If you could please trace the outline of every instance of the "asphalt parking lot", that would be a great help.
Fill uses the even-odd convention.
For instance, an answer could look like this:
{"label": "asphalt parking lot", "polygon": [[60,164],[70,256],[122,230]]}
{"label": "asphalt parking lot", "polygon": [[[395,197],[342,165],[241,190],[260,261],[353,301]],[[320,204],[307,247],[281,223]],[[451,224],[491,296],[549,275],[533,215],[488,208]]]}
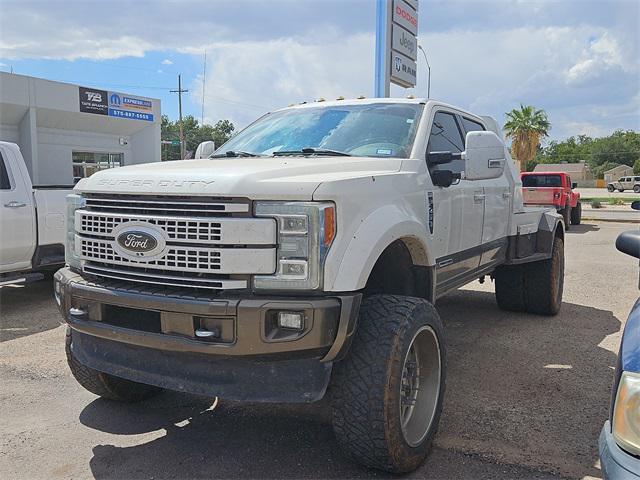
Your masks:
{"label": "asphalt parking lot", "polygon": [[[608,412],[611,380],[622,326],[638,294],[638,262],[615,251],[615,236],[635,225],[605,222],[579,225],[566,234],[565,302],[559,315],[552,318],[513,314],[497,310],[490,281],[470,285],[439,301],[438,307],[447,327],[449,368],[445,407],[433,455],[411,478],[600,478],[596,439]],[[48,478],[386,478],[384,473],[363,469],[346,461],[334,443],[327,404],[293,406],[240,404],[170,393],[136,405],[120,405],[101,400],[80,388],[70,376],[63,356],[64,327],[60,326],[49,280],[22,287],[0,290],[1,325],[0,334],[0,412],[0,478]]]}

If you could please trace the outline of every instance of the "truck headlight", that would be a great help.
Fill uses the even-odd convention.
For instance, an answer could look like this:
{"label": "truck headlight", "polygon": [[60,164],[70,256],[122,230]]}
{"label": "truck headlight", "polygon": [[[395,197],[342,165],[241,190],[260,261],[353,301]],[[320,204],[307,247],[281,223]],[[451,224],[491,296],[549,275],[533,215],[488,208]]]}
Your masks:
{"label": "truck headlight", "polygon": [[65,256],[65,261],[68,266],[80,270],[81,268],[81,260],[75,249],[75,211],[83,207],[87,204],[85,198],[77,194],[71,194],[66,197],[67,214],[66,215],[66,233]]}
{"label": "truck headlight", "polygon": [[255,208],[255,215],[261,217],[271,217],[276,219],[278,225],[277,270],[274,275],[255,275],[253,284],[255,289],[288,289],[313,290],[321,288],[324,262],[328,251],[332,243],[336,233],[335,207],[333,203],[303,202],[257,202]]}
{"label": "truck headlight", "polygon": [[632,454],[636,455],[640,455],[640,374],[624,371],[621,376],[616,396],[614,407],[612,432],[617,444],[622,448]]}

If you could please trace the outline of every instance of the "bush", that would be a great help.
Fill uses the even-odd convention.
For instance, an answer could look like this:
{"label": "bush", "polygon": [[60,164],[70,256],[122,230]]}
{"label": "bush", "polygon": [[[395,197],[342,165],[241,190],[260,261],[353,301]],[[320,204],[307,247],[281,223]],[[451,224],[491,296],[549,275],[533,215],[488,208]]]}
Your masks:
{"label": "bush", "polygon": [[597,209],[602,207],[600,201],[596,200],[592,200],[590,204],[592,208]]}
{"label": "bush", "polygon": [[609,204],[612,205],[624,205],[625,203],[624,199],[620,198],[613,198],[613,197],[609,199]]}

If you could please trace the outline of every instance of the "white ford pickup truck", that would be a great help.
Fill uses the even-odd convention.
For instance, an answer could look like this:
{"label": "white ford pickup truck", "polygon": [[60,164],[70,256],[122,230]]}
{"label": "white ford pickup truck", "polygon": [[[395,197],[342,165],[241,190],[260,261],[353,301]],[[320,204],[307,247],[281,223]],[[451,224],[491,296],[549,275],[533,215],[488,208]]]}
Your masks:
{"label": "white ford pickup truck", "polygon": [[64,265],[65,221],[66,204],[65,197],[72,192],[72,186],[33,186],[19,147],[14,143],[0,142],[0,286],[42,278],[41,270],[56,269]]}
{"label": "white ford pickup truck", "polygon": [[407,472],[419,466],[431,447],[440,418],[446,381],[445,330],[434,306],[438,298],[471,281],[490,275],[494,279],[498,306],[513,311],[555,315],[561,306],[564,270],[564,225],[555,212],[523,207],[520,177],[493,121],[440,102],[411,99],[370,99],[303,104],[265,115],[232,138],[208,159],[135,166],[100,172],[80,182],[69,199],[67,266],[55,275],[55,296],[68,327],[66,349],[71,371],[82,386],[100,396],[121,401],[138,401],[168,389],[237,400],[276,402],[313,402],[330,395],[336,438],[346,453],[366,465],[394,472]]}

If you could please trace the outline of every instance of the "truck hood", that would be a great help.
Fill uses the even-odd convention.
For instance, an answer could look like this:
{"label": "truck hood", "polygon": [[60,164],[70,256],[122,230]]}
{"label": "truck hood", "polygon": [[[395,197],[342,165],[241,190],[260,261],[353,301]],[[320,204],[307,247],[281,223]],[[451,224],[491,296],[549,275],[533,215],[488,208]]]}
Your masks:
{"label": "truck hood", "polygon": [[314,190],[323,182],[398,172],[403,161],[399,159],[352,157],[320,157],[225,158],[221,159],[187,160],[136,165],[101,171],[78,183],[75,189],[82,192],[136,194],[169,194],[246,197],[254,199],[293,200],[311,200]]}

